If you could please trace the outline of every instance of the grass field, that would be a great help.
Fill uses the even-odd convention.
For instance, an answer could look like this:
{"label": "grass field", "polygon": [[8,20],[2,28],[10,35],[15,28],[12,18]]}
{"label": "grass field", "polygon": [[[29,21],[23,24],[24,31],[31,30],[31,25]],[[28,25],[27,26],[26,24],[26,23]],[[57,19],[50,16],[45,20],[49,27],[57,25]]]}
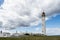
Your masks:
{"label": "grass field", "polygon": [[1,37],[0,40],[60,40],[60,36],[30,36],[26,37],[16,37],[18,38],[14,37],[9,37],[5,38]]}

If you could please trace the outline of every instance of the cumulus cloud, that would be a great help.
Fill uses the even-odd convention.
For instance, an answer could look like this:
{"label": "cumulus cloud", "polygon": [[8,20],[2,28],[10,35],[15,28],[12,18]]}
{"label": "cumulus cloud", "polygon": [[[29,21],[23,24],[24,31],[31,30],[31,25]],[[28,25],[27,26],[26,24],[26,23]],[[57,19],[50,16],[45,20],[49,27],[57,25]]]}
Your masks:
{"label": "cumulus cloud", "polygon": [[[55,28],[57,27],[53,28],[46,28],[46,34],[49,35],[60,35],[60,28]],[[35,28],[34,34],[35,33],[41,33],[42,32],[41,28]],[[32,33],[33,33],[33,32],[32,31]]]}
{"label": "cumulus cloud", "polygon": [[4,27],[8,29],[13,29],[17,27],[27,27],[35,25],[36,25],[40,24],[38,23],[41,22],[41,16],[42,10],[44,10],[46,14],[48,20],[49,15],[50,16],[55,15],[60,13],[60,7],[59,9],[60,5],[60,0],[4,0],[4,3],[0,6],[4,9],[0,9],[0,21],[2,22],[1,26],[2,24],[2,27]]}
{"label": "cumulus cloud", "polygon": [[60,35],[60,28],[47,28],[47,34],[50,35]]}

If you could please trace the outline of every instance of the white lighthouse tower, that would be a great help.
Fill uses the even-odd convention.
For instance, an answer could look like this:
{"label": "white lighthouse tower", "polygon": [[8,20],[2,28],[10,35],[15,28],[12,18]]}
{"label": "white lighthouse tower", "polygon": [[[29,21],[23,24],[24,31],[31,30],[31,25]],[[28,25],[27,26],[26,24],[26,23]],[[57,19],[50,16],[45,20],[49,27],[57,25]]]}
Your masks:
{"label": "white lighthouse tower", "polygon": [[46,30],[45,19],[45,12],[42,12],[42,16],[41,14],[42,18],[42,34],[45,35],[46,35]]}

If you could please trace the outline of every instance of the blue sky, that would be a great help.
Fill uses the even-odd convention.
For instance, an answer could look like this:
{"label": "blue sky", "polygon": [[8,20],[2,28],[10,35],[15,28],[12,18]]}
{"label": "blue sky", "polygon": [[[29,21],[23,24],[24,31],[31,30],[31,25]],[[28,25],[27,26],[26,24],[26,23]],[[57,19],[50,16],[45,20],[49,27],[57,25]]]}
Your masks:
{"label": "blue sky", "polygon": [[55,27],[53,28],[57,27],[60,28],[60,15],[55,16],[57,17],[52,17],[50,20],[46,21],[47,27]]}
{"label": "blue sky", "polygon": [[[27,22],[29,24],[30,23],[29,20],[33,20],[34,18],[32,17],[33,15],[34,17],[36,16],[39,15],[38,11],[37,11],[39,8],[34,10],[32,9],[33,10],[32,13],[31,12],[32,16],[30,16],[30,17],[32,17],[33,19],[30,19],[28,18],[29,17],[29,14],[27,14],[28,16],[26,16],[26,14],[24,14],[24,11],[21,12],[22,13],[21,16],[19,16],[17,17],[16,15],[18,14],[18,15],[21,15],[17,13],[20,13],[21,10],[25,10],[26,8],[25,9],[22,8],[23,9],[19,8],[22,5],[18,4],[18,2],[17,3],[18,5],[16,7],[15,2],[16,0],[15,1],[13,0],[13,2],[12,2],[12,0],[10,2],[9,1],[7,2],[7,0],[5,0],[7,4],[7,5],[3,5],[4,2],[4,0],[0,0],[0,7],[2,5],[4,6],[1,8],[6,9],[1,12],[1,10],[0,10],[0,13],[3,13],[1,15],[3,14],[3,17],[6,17],[6,20],[3,20],[4,23],[6,20],[10,20],[13,19],[14,20],[13,22],[15,23],[14,21],[15,21],[15,19],[14,19],[16,17],[18,19],[18,21],[16,20],[16,22],[21,22],[19,21],[20,19],[18,17],[21,17],[23,19],[23,22],[22,23],[20,23],[21,25],[24,24],[26,26],[26,24],[24,24],[23,22]],[[52,16],[50,18],[48,17],[48,20],[46,21],[46,30],[47,30],[47,33],[48,35],[60,35],[60,12],[59,11],[60,11],[58,3],[60,3],[60,1],[58,1],[56,0],[56,3],[57,3],[56,5],[57,5],[57,7],[55,7],[55,5],[54,5],[54,0],[53,1],[51,0],[52,3],[53,3],[54,6],[53,6],[50,8],[51,5],[50,4],[51,4],[50,1],[47,2],[45,3],[48,3],[47,5],[50,5],[50,6],[47,6],[47,7],[45,6],[48,10],[46,11],[47,16],[50,13],[50,14],[59,14],[55,16],[54,15]],[[37,22],[38,23],[38,25],[32,26],[31,27],[28,26],[28,27],[16,27],[16,29],[13,29],[13,30],[8,30],[9,31],[13,33],[14,32],[18,31],[18,32],[30,32],[31,33],[32,32],[32,33],[41,33],[41,24],[40,24],[41,22]],[[7,22],[7,28],[8,26],[11,27],[11,25],[8,24],[9,22]],[[30,13],[30,10],[27,12],[26,13]],[[0,29],[4,31],[7,31],[7,30]],[[8,12],[5,13],[6,10],[7,10]],[[11,4],[8,4],[8,2]],[[34,6],[32,6],[34,8],[35,5]],[[57,13],[54,12],[57,11]],[[4,19],[4,18],[1,18],[1,19]],[[16,23],[16,24],[19,24],[19,23]],[[23,2],[25,1],[22,2],[25,5]],[[27,4],[28,6],[29,4]],[[44,7],[43,5],[42,7]],[[9,9],[9,7],[11,8]],[[34,15],[33,13],[35,13]],[[7,15],[9,15],[8,17]],[[28,18],[27,20],[26,18]],[[13,7],[12,4],[13,4]],[[14,4],[13,3],[14,2]],[[20,2],[20,3],[22,3]],[[56,9],[57,8],[57,10]],[[52,9],[50,10],[50,9]],[[51,10],[53,10],[51,11]],[[12,13],[10,14],[10,13]],[[5,14],[7,14],[5,15]],[[13,16],[11,17],[11,16]],[[9,18],[11,18],[9,19]],[[18,25],[18,26],[20,26]],[[20,0],[19,0],[20,1]],[[28,1],[29,2],[29,1]],[[11,3],[10,2],[11,2]],[[41,4],[42,5],[42,4]],[[11,6],[10,5],[11,5]],[[15,6],[14,5],[15,5]],[[20,5],[20,6],[19,5]],[[25,6],[26,7],[26,6]],[[31,8],[30,8],[31,9]],[[49,8],[50,8],[50,9]],[[21,10],[20,10],[21,9]],[[20,10],[20,11],[19,10]],[[58,11],[57,10],[58,10]],[[16,13],[15,13],[16,12]],[[13,14],[14,13],[14,14]],[[25,15],[25,16],[24,15]],[[22,16],[22,17],[21,17]],[[37,18],[37,17],[36,17]],[[26,19],[26,20],[25,19]],[[0,20],[1,21],[1,20]]]}
{"label": "blue sky", "polygon": [[1,5],[2,3],[3,5],[4,0],[0,0],[0,7]]}

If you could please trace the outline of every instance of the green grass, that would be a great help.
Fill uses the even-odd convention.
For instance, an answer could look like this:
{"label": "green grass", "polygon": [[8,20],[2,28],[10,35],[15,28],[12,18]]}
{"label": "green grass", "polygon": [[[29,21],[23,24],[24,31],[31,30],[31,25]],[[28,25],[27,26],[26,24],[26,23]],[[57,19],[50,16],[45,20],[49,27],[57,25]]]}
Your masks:
{"label": "green grass", "polygon": [[60,36],[30,36],[26,37],[16,37],[18,38],[14,37],[12,37],[8,38],[10,37],[5,38],[1,37],[0,40],[60,40]]}

